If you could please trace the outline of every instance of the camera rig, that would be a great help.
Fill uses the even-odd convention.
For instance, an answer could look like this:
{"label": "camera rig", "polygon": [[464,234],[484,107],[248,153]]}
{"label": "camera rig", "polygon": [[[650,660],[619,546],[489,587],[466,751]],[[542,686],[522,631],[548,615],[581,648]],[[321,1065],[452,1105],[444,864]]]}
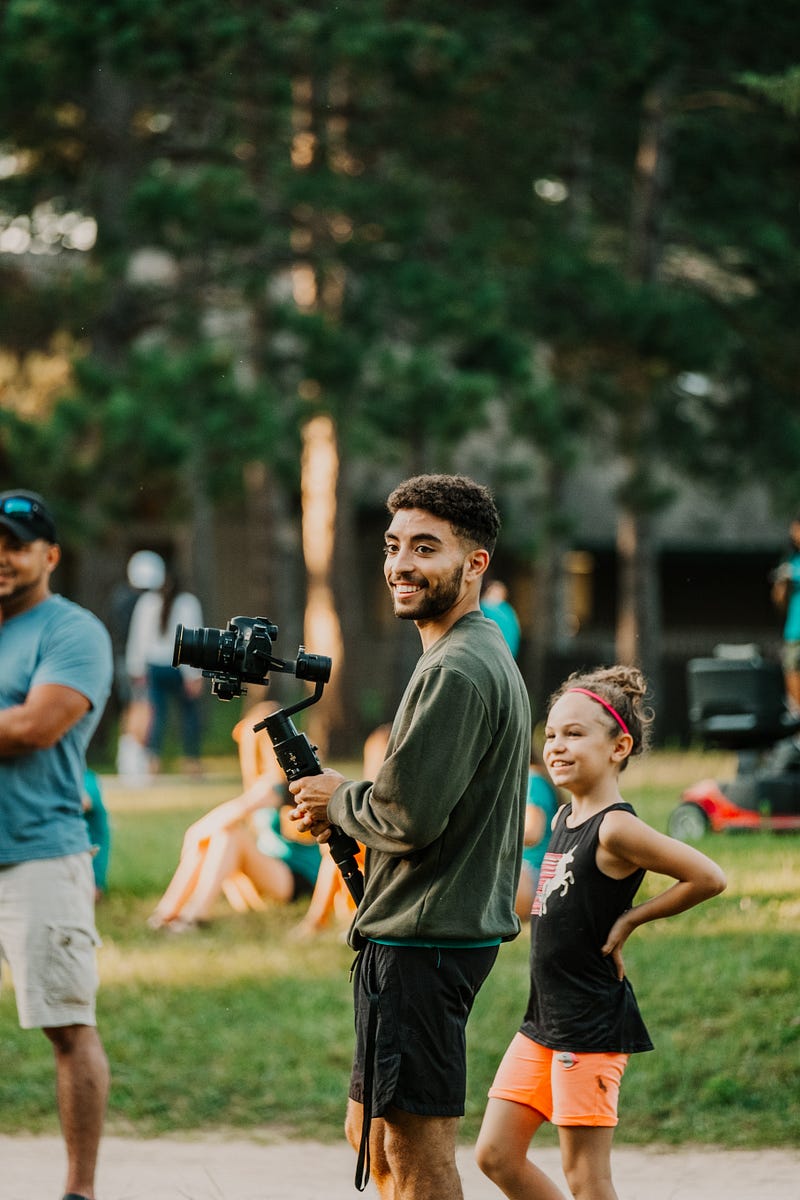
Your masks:
{"label": "camera rig", "polygon": [[[299,778],[323,773],[316,751],[305,734],[298,731],[291,718],[295,714],[319,701],[330,676],[332,663],[329,657],[309,653],[300,645],[296,660],[283,660],[272,656],[272,646],[278,634],[278,627],[266,618],[237,616],[229,620],[226,630],[211,628],[189,629],[180,624],[176,628],[172,666],[186,665],[201,669],[203,676],[211,679],[211,692],[225,702],[246,692],[243,684],[248,682],[268,686],[270,670],[293,675],[297,678],[314,683],[314,693],[288,707],[280,709],[254,726],[254,731],[266,730],[278,761],[289,782]],[[353,899],[358,905],[363,895],[363,878],[356,862],[357,842],[337,826],[332,826],[328,845],[332,856]]]}

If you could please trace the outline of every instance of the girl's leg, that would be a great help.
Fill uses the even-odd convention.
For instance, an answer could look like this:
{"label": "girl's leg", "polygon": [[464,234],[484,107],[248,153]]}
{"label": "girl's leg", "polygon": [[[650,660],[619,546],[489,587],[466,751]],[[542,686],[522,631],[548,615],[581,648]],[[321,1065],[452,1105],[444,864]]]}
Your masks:
{"label": "girl's leg", "polygon": [[231,907],[238,913],[243,914],[249,911],[265,911],[266,905],[263,899],[256,889],[251,879],[243,871],[237,871],[223,880],[222,890]]}
{"label": "girl's leg", "polygon": [[152,927],[157,928],[182,916],[183,906],[188,902],[196,887],[200,875],[208,845],[205,841],[183,854],[173,876],[149,921]]}
{"label": "girl's leg", "polygon": [[288,865],[280,859],[270,857],[259,850],[254,838],[244,828],[241,849],[240,869],[251,881],[261,896],[277,902],[288,903],[293,899],[295,888],[294,876]]}
{"label": "girl's leg", "polygon": [[247,835],[241,826],[234,826],[229,829],[219,831],[209,838],[201,869],[192,892],[184,904],[180,916],[188,923],[208,919],[214,904],[221,892],[223,880],[240,869],[242,858],[242,843]]}
{"label": "girl's leg", "polygon": [[191,898],[184,907],[182,915],[188,922],[209,918],[214,903],[222,890],[223,881],[236,872],[241,872],[249,877],[260,894],[274,900],[288,902],[293,896],[294,881],[291,871],[285,863],[262,854],[257,848],[251,835],[243,826],[239,825],[217,834],[211,838],[200,875]]}
{"label": "girl's leg", "polygon": [[479,1167],[510,1200],[564,1200],[563,1194],[549,1178],[528,1158],[527,1153],[532,1137],[545,1119],[539,1111],[526,1105],[490,1096],[476,1146],[475,1155]]}
{"label": "girl's leg", "polygon": [[319,870],[308,908],[303,918],[294,931],[296,936],[300,937],[313,935],[323,929],[327,924],[334,909],[335,895],[338,885],[338,869],[326,846],[323,843]]}
{"label": "girl's leg", "polygon": [[575,1200],[619,1200],[612,1181],[610,1158],[614,1127],[567,1127],[561,1126],[559,1132],[563,1171]]}

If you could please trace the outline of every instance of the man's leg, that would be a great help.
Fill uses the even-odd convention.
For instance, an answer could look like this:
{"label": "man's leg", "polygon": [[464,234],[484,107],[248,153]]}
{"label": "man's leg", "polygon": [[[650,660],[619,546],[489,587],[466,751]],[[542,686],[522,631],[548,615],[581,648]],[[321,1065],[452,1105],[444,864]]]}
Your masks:
{"label": "man's leg", "polygon": [[455,1117],[430,1117],[413,1114],[391,1107],[383,1118],[384,1132],[383,1144],[385,1155],[395,1187],[394,1200],[463,1200],[463,1191],[455,1159],[456,1142],[459,1119]]}
{"label": "man's leg", "polygon": [[[396,1190],[384,1149],[385,1129],[383,1118],[373,1118],[370,1128],[370,1176],[376,1187],[381,1200],[398,1200],[399,1194]],[[360,1149],[363,1117],[363,1105],[349,1098],[345,1123],[345,1132],[348,1140],[357,1155]]]}
{"label": "man's leg", "polygon": [[97,1158],[108,1096],[110,1077],[108,1061],[97,1030],[93,1026],[77,1025],[73,1026],[46,1028],[45,1033],[53,1045],[56,1065],[57,1100],[61,1125],[67,1152],[67,1176],[65,1190],[94,1200],[94,1182]]}

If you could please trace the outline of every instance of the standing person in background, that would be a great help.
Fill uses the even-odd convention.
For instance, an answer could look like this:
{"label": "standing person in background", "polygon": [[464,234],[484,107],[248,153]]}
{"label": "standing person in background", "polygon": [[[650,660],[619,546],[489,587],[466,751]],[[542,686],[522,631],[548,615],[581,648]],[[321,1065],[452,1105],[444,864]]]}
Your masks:
{"label": "standing person in background", "polygon": [[[551,698],[545,734],[544,761],[553,783],[568,790],[571,799],[559,809],[540,876],[531,917],[530,993],[526,1014],[497,1071],[476,1147],[477,1163],[510,1200],[564,1200],[561,1190],[526,1156],[532,1137],[546,1120],[557,1126],[564,1174],[575,1200],[616,1200],[610,1160],[620,1084],[630,1054],[653,1049],[623,965],[622,950],[631,934],[643,924],[678,914],[721,892],[727,883],[721,869],[702,853],[647,826],[621,797],[618,780],[630,757],[643,749],[652,715],[643,705],[645,681],[639,670],[621,665],[569,677]],[[632,902],[648,870],[676,881],[637,906]]]}
{"label": "standing person in background", "polygon": [[787,702],[793,712],[800,713],[800,514],[791,523],[789,529],[789,553],[772,575],[772,597],[776,605],[784,614],[782,661]]}
{"label": "standing person in background", "polygon": [[95,947],[99,942],[94,919],[94,885],[89,839],[83,813],[83,788],[86,748],[109,695],[112,677],[111,641],[103,625],[88,611],[50,591],[50,578],[60,559],[54,520],[41,495],[19,490],[0,493],[0,955],[9,961],[21,1028],[42,1028],[55,1054],[58,1110],[67,1153],[66,1200],[93,1200],[95,1171],[109,1088],[109,1065],[95,1025],[96,964]]}
{"label": "standing person in background", "polygon": [[126,655],[128,671],[136,687],[146,681],[152,713],[147,741],[152,775],[159,773],[171,701],[175,701],[179,710],[185,770],[194,775],[202,775],[201,750],[201,702],[203,682],[201,671],[184,665],[172,667],[175,633],[178,623],[194,629],[203,625],[201,605],[197,597],[181,588],[176,574],[168,568],[162,588],[147,592],[139,598],[132,616]]}
{"label": "standing person in background", "polygon": [[547,776],[539,755],[532,744],[529,772],[521,875],[517,893],[516,911],[521,920],[527,922],[530,917],[542,862],[550,839],[551,825],[559,804],[558,794]]}
{"label": "standing person in background", "polygon": [[132,555],[127,564],[126,582],[114,589],[109,606],[109,626],[114,654],[114,691],[119,711],[119,734],[116,765],[118,773],[126,782],[137,786],[147,781],[148,774],[147,739],[150,727],[151,712],[145,679],[134,680],[129,674],[126,656],[131,622],[134,610],[139,599],[144,592],[161,588],[165,578],[165,564],[161,556],[151,550],[139,550]]}
{"label": "standing person in background", "polygon": [[514,658],[518,657],[521,639],[521,630],[519,620],[515,611],[508,598],[508,589],[504,582],[497,580],[487,582],[480,604],[481,610],[485,616],[498,624]]}
{"label": "standing person in background", "polygon": [[466,1097],[465,1027],[474,999],[496,960],[500,943],[515,938],[521,927],[513,908],[519,876],[531,731],[529,702],[522,677],[497,626],[479,611],[480,585],[492,556],[500,520],[489,490],[463,476],[424,475],[397,486],[386,502],[391,520],[384,537],[384,575],[398,619],[414,621],[423,649],[394,721],[383,762],[372,781],[350,782],[333,770],[289,783],[297,802],[295,819],[324,841],[333,823],[366,847],[365,888],[349,937],[359,954],[354,974],[356,1044],[346,1124],[347,1136],[358,1153],[357,1187],[365,1186],[371,1165],[382,1200],[460,1200],[463,1194],[455,1157],[457,1132]]}

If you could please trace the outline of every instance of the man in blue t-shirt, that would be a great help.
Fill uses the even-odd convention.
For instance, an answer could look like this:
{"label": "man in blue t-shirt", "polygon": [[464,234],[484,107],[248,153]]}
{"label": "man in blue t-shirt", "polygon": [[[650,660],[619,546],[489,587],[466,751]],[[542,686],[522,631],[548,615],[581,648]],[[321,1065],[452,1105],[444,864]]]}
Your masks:
{"label": "man in blue t-shirt", "polygon": [[0,493],[0,955],[10,963],[21,1027],[42,1029],[52,1044],[55,1056],[59,1113],[67,1151],[66,1200],[94,1200],[94,1177],[109,1085],[108,1062],[95,1025],[96,966],[95,961],[94,883],[90,846],[82,806],[86,748],[109,694],[112,670],[110,639],[103,625],[88,611],[50,592],[50,578],[61,557],[53,517],[39,494],[19,489]]}

